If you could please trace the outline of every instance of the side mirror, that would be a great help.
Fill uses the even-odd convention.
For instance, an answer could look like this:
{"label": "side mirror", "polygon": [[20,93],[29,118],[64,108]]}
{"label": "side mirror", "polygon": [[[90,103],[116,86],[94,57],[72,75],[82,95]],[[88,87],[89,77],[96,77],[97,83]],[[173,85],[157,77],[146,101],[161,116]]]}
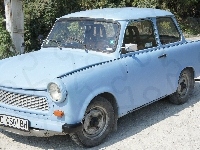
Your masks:
{"label": "side mirror", "polygon": [[125,44],[125,49],[127,52],[136,51],[138,50],[137,45],[138,44]]}

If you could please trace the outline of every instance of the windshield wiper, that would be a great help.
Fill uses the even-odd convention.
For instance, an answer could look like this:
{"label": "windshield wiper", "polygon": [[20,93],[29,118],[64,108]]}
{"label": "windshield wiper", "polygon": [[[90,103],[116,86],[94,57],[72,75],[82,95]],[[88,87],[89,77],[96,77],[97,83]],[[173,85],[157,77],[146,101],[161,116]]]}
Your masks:
{"label": "windshield wiper", "polygon": [[83,45],[84,48],[87,53],[88,53],[88,51],[86,47],[86,43],[85,45],[83,41],[73,37],[68,37],[66,41],[67,43],[69,39],[70,40],[71,40],[76,42],[82,45]]}

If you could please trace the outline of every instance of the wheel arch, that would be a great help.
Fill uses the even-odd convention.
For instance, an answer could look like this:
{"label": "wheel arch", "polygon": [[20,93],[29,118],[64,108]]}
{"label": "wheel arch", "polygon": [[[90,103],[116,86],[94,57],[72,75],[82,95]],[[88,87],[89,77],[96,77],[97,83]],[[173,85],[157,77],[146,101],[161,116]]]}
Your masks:
{"label": "wheel arch", "polygon": [[[117,128],[117,124],[118,116],[118,106],[117,101],[114,95],[108,92],[102,92],[98,94],[97,94],[91,98],[90,96],[90,100],[86,103],[88,104],[85,103],[81,111],[81,112],[85,112],[87,108],[95,99],[95,97],[102,97],[109,101],[111,104],[114,110],[115,120],[113,128],[116,132]],[[84,118],[84,115],[81,115],[82,114],[84,113],[80,113],[82,119]]]}

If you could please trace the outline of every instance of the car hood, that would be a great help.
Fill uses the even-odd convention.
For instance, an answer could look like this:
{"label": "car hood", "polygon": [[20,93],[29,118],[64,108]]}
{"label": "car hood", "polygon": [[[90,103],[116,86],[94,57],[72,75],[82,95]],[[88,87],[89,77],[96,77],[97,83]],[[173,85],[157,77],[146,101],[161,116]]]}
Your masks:
{"label": "car hood", "polygon": [[64,74],[68,73],[86,66],[106,61],[111,59],[109,54],[101,54],[97,52],[88,51],[88,53],[83,50],[74,50],[76,49],[66,50],[65,49],[61,50],[56,48],[46,49],[42,49],[38,51],[33,52],[5,59],[0,61],[0,71],[1,69],[0,78],[0,86],[5,87],[25,89],[33,89],[42,90],[46,89],[47,84],[52,80]]}

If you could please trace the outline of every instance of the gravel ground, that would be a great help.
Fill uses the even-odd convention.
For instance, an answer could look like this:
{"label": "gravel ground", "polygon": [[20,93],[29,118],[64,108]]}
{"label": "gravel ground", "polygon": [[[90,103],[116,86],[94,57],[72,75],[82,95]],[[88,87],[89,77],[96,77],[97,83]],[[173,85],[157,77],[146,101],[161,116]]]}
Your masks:
{"label": "gravel ground", "polygon": [[[161,149],[164,150],[200,150],[200,86],[200,82],[196,82],[195,86],[196,86],[193,94],[190,98],[188,102],[182,105],[174,105],[168,102],[166,98],[152,104],[134,112],[127,115],[123,117],[118,120],[118,130],[110,135],[103,144],[91,149],[92,150],[100,149],[105,150],[122,150],[126,149],[133,150],[146,150],[144,149],[153,150]],[[20,150],[24,149],[31,150],[58,150],[83,149],[75,144],[68,135],[66,136],[55,136],[47,138],[30,137],[26,137],[6,132],[0,129],[0,150]]]}
{"label": "gravel ground", "polygon": [[200,40],[200,34],[199,36],[186,38],[186,40]]}

